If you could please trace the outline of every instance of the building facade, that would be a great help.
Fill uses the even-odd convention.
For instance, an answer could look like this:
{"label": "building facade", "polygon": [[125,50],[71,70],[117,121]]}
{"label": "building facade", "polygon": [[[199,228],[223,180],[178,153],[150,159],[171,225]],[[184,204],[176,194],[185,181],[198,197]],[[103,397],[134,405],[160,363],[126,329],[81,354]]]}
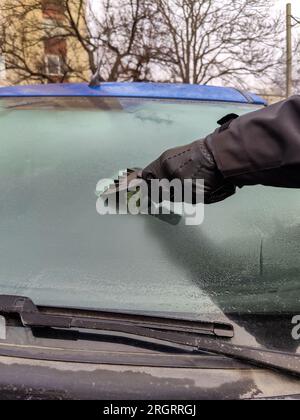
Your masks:
{"label": "building facade", "polygon": [[[2,46],[0,57],[0,85],[69,82],[80,82],[90,80],[91,75],[87,53],[79,39],[75,35],[77,30],[85,39],[87,35],[85,31],[86,26],[85,11],[85,5],[78,9],[79,0],[72,0],[67,2],[71,9],[71,19],[70,10],[66,10],[66,0],[0,0],[0,23],[1,35],[0,42]],[[71,26],[75,21],[76,27]]]}

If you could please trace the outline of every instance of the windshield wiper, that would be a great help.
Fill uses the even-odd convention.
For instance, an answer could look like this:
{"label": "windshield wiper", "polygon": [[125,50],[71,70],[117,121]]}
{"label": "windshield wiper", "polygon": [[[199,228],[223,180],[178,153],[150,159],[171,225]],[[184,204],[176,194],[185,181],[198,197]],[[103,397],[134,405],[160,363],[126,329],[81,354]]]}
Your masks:
{"label": "windshield wiper", "polygon": [[233,325],[222,323],[195,321],[172,318],[166,318],[153,316],[133,314],[117,313],[102,311],[77,310],[68,309],[39,307],[34,304],[31,299],[25,297],[5,295],[0,295],[0,314],[18,314],[23,325],[27,327],[44,327],[68,329],[74,328],[96,330],[119,332],[154,338],[162,340],[167,332],[201,335],[205,335],[223,338],[232,338],[234,335]]}
{"label": "windshield wiper", "polygon": [[0,295],[0,314],[19,315],[23,326],[27,327],[48,328],[93,330],[123,333],[128,337],[137,336],[141,338],[149,339],[167,344],[175,344],[180,346],[184,349],[189,348],[196,353],[203,352],[229,357],[258,367],[270,369],[294,376],[300,377],[300,355],[250,347],[235,345],[227,340],[234,337],[234,329],[232,325],[224,323],[194,321],[171,318],[156,317],[145,315],[117,313],[101,311],[93,311],[56,308],[38,307],[29,298],[16,296]]}

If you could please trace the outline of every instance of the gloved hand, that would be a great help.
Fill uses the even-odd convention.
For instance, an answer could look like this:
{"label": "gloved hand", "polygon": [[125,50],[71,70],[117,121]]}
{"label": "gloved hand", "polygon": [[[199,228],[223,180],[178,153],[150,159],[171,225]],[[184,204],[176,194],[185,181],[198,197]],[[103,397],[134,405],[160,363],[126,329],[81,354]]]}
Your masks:
{"label": "gloved hand", "polygon": [[161,155],[158,159],[153,162],[142,171],[142,178],[147,181],[150,186],[151,179],[166,179],[170,181],[176,178],[182,180],[191,178],[193,187],[193,200],[192,204],[196,204],[196,180],[204,179],[204,203],[209,204],[221,201],[227,198],[235,193],[236,187],[230,182],[225,180],[221,173],[218,169],[212,153],[207,144],[208,138],[196,141],[188,145],[168,150]]}

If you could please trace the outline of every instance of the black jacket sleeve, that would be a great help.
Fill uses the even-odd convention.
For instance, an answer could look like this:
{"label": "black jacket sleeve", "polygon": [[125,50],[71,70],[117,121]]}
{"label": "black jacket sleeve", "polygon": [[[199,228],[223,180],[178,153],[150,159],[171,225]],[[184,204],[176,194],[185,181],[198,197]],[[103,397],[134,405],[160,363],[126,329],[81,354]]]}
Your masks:
{"label": "black jacket sleeve", "polygon": [[207,138],[207,142],[216,161],[218,168],[226,179],[238,186],[261,184],[270,186],[294,188],[300,188],[300,96],[293,96],[287,100],[243,116],[233,120],[227,129],[217,131]]}

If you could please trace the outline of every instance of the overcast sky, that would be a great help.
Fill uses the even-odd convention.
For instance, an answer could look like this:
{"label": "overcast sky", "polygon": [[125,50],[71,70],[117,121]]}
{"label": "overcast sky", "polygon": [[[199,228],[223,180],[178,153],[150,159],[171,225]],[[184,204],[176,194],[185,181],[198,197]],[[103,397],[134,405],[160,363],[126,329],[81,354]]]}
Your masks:
{"label": "overcast sky", "polygon": [[291,3],[292,5],[292,11],[293,15],[300,18],[300,0],[277,0],[278,4],[278,8],[282,9],[280,10],[285,10],[285,6],[287,3]]}
{"label": "overcast sky", "polygon": [[[292,15],[300,20],[300,0],[275,0],[277,3],[278,10],[280,10],[284,12],[285,13],[287,3],[291,3],[292,5]],[[294,32],[300,32],[300,25],[295,28],[294,27]]]}

